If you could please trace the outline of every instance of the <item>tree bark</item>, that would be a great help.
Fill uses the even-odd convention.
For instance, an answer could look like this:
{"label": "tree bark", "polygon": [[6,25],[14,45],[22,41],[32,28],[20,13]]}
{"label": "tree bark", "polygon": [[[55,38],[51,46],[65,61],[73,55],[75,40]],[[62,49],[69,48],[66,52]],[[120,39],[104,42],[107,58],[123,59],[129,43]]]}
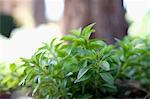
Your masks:
{"label": "tree bark", "polygon": [[48,22],[47,21],[45,14],[45,7],[44,0],[33,0],[33,14],[35,21],[35,25],[37,26],[41,24]]}
{"label": "tree bark", "polygon": [[68,31],[73,28],[77,28],[96,22],[95,29],[96,29],[96,33],[95,33],[91,36],[95,38],[99,38],[103,39],[109,43],[113,43],[115,42],[114,38],[122,39],[127,33],[128,25],[125,19],[125,10],[123,6],[123,0],[65,0],[64,20],[64,21],[63,24],[64,31],[62,32],[66,34],[70,32]]}

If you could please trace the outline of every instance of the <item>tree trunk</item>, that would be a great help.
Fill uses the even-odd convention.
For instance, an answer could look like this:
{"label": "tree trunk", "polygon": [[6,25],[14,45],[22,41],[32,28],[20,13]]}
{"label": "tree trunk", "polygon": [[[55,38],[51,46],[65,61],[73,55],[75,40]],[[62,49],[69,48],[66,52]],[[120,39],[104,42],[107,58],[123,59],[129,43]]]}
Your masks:
{"label": "tree trunk", "polygon": [[39,25],[47,22],[47,20],[45,16],[45,7],[44,0],[33,0],[33,14],[35,21],[35,25],[38,26]]}
{"label": "tree trunk", "polygon": [[103,39],[109,43],[114,43],[115,40],[113,39],[116,38],[120,39],[123,37],[127,34],[128,25],[125,19],[125,10],[123,6],[123,0],[65,0],[65,7],[63,27],[64,27],[63,33],[67,34],[71,28],[78,28],[82,26],[88,25],[88,24],[96,22],[96,27],[95,25],[96,33],[95,33],[91,36],[95,38],[99,38]]}

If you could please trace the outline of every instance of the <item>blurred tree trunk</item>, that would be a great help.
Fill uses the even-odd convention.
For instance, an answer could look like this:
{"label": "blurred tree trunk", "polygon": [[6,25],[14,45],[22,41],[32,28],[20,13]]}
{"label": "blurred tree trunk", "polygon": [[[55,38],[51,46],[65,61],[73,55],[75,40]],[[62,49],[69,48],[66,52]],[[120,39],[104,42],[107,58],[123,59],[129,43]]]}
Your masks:
{"label": "blurred tree trunk", "polygon": [[127,33],[128,25],[125,19],[125,10],[123,6],[123,0],[65,0],[65,6],[64,17],[63,28],[64,28],[63,32],[67,34],[71,28],[78,28],[89,24],[95,22],[96,22],[96,27],[95,25],[96,33],[93,34],[92,37],[100,38],[105,40],[109,43],[114,43],[114,38],[118,38],[120,39],[126,35]]}
{"label": "blurred tree trunk", "polygon": [[39,25],[47,22],[45,15],[45,6],[44,1],[46,0],[33,0],[33,14],[35,22],[35,25],[38,26]]}

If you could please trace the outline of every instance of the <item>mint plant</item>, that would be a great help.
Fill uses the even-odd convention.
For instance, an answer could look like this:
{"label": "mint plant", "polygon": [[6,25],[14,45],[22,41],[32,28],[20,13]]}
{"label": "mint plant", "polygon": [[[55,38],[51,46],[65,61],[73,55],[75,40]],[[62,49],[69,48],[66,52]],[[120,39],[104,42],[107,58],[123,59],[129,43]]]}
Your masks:
{"label": "mint plant", "polygon": [[[107,45],[104,41],[96,39],[89,39],[91,34],[96,30],[93,29],[94,23],[82,29],[75,29],[71,31],[72,34],[65,36],[61,38],[56,38],[52,39],[50,43],[44,43],[44,45],[36,51],[34,55],[29,59],[21,58],[23,64],[22,66],[24,69],[24,77],[19,84],[20,86],[31,87],[32,91],[31,96],[33,96],[37,99],[94,99],[99,98],[126,97],[128,96],[130,98],[130,95],[125,94],[131,92],[132,95],[132,89],[137,88],[135,89],[141,92],[144,92],[143,96],[148,95],[150,83],[150,38],[138,38],[126,37],[122,40],[117,42],[116,45]],[[129,90],[128,86],[131,81],[138,82],[143,87],[136,87],[137,83],[132,84],[132,88]],[[133,92],[136,96],[140,93],[134,93],[134,89]],[[136,97],[131,97],[132,98]]]}
{"label": "mint plant", "polygon": [[[124,52],[121,53],[123,53],[121,57],[120,57],[122,62],[123,61],[124,61],[122,68],[123,69],[125,69],[122,71],[127,72],[124,70],[131,71],[127,73],[129,74],[125,76],[128,76],[130,78],[135,77],[136,79],[136,77],[132,75],[139,69],[140,70],[139,73],[143,74],[141,73],[145,73],[141,71],[144,71],[143,68],[144,70],[144,67],[146,72],[149,68],[150,60],[149,62],[150,58],[148,57],[149,55],[149,51],[150,51],[148,47],[149,47],[149,41],[147,41],[148,39],[129,38],[125,38],[124,41],[120,42],[121,48],[120,50]],[[138,69],[136,70],[132,70],[127,68],[129,68]],[[141,75],[136,75],[139,76]]]}
{"label": "mint plant", "polygon": [[117,62],[119,67],[119,69],[117,75],[117,79],[125,80],[129,82],[133,81],[138,83],[139,84],[134,83],[134,85],[138,85],[138,84],[142,86],[140,89],[139,87],[136,89],[139,89],[143,91],[148,94],[147,91],[148,93],[150,89],[149,85],[150,86],[150,54],[149,55],[150,49],[150,39],[148,38],[135,38],[127,37],[123,39],[125,40],[119,41],[119,48],[117,48],[115,56],[119,61]]}
{"label": "mint plant", "polygon": [[114,46],[110,45],[108,45],[104,42],[101,40],[89,39],[90,36],[95,30],[92,28],[94,24],[90,24],[92,25],[87,26],[83,29],[76,29],[71,31],[72,33],[71,35],[67,35],[59,39],[56,38],[52,40],[49,44],[45,43],[43,47],[39,48],[37,52],[29,59],[27,59],[21,58],[24,63],[23,67],[25,68],[24,74],[25,76],[22,80],[19,85],[31,86],[32,88],[32,96],[34,96],[38,99],[46,98],[47,99],[56,99],[60,98],[61,99],[80,98],[84,99],[91,98],[103,98],[108,96],[108,93],[111,97],[116,90],[116,88],[114,82],[115,68],[117,68],[111,64],[115,64],[115,60],[110,57],[113,55],[114,51]]}
{"label": "mint plant", "polygon": [[23,69],[18,67],[20,67],[20,64],[16,63],[7,64],[5,63],[0,63],[0,93],[7,93],[9,94],[13,91],[18,89],[19,88],[18,84],[22,78]]}

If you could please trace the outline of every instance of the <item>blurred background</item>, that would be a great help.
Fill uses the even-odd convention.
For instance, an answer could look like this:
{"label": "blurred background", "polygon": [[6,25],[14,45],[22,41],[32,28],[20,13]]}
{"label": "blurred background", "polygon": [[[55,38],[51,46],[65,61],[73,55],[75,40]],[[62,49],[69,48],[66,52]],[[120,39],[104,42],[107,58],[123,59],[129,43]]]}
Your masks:
{"label": "blurred background", "polygon": [[12,61],[17,59],[20,57],[24,57],[28,58],[34,53],[36,49],[42,45],[42,42],[46,42],[50,41],[53,37],[57,36],[61,36],[67,34],[69,34],[69,30],[75,28],[83,27],[88,24],[96,22],[95,28],[96,32],[90,38],[97,38],[105,40],[109,44],[115,43],[114,38],[122,39],[126,35],[144,37],[150,34],[150,0],[0,0],[0,62],[5,61]]}

